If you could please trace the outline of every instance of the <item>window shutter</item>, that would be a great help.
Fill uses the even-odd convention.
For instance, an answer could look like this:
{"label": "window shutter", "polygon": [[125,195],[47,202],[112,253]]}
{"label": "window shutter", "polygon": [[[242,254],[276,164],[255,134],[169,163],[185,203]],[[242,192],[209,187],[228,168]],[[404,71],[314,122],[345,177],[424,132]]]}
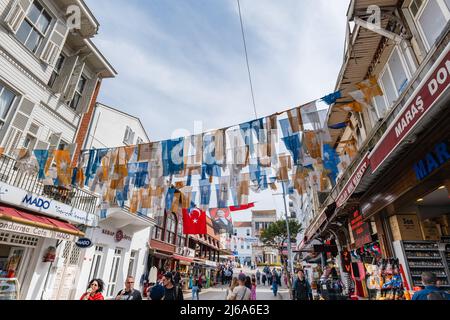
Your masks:
{"label": "window shutter", "polygon": [[129,139],[128,144],[132,145],[134,141],[135,133],[135,132],[131,130],[131,133]]}
{"label": "window shutter", "polygon": [[61,139],[62,133],[52,133],[48,139],[50,147],[58,147],[59,144]]}
{"label": "window shutter", "polygon": [[97,84],[97,78],[93,78],[95,79],[89,79],[86,83],[82,96],[77,108],[77,113],[82,114],[83,114],[88,110],[93,97],[94,92]]}
{"label": "window shutter", "polygon": [[127,126],[126,128],[126,132],[125,133],[123,142],[126,143],[128,143],[129,137],[131,132],[131,128]]}
{"label": "window shutter", "polygon": [[84,67],[85,63],[81,63],[77,65],[76,65],[74,69],[68,85],[67,89],[65,93],[64,99],[66,102],[70,102],[73,98],[80,78],[82,74]]}
{"label": "window shutter", "polygon": [[18,145],[22,135],[22,131],[19,130],[11,126],[10,129],[6,142],[5,147],[5,154],[12,156]]}
{"label": "window shutter", "polygon": [[36,146],[36,150],[47,150],[49,148],[49,144],[47,142],[38,140]]}
{"label": "window shutter", "polygon": [[16,0],[12,5],[12,6],[5,19],[6,24],[9,29],[14,33],[16,33],[25,17],[30,6],[32,2],[31,0]]}
{"label": "window shutter", "polygon": [[58,20],[55,25],[53,31],[44,48],[42,52],[40,57],[42,61],[53,67],[54,67],[56,63],[64,45],[69,29],[62,21]]}
{"label": "window shutter", "polygon": [[73,160],[75,150],[77,145],[76,143],[71,143],[73,144],[69,144],[66,148],[68,150],[70,154],[71,160]]}
{"label": "window shutter", "polygon": [[60,93],[64,93],[66,90],[70,80],[71,75],[72,75],[76,65],[78,61],[78,56],[73,56],[67,58],[64,63],[59,76],[54,86],[54,88],[55,92]]}

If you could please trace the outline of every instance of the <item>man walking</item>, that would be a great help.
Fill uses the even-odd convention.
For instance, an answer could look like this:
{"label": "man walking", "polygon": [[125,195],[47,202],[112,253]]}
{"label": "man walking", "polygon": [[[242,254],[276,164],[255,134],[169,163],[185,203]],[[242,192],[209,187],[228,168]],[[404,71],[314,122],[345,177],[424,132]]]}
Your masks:
{"label": "man walking", "polygon": [[142,300],[142,296],[139,290],[134,289],[134,281],[135,281],[133,276],[129,276],[126,278],[125,285],[125,289],[121,290],[117,295],[115,300]]}
{"label": "man walking", "polygon": [[444,291],[437,287],[437,278],[435,274],[430,272],[424,272],[421,277],[422,277],[422,282],[426,287],[422,290],[417,292],[413,295],[412,300],[450,300],[450,295]]}
{"label": "man walking", "polygon": [[259,272],[259,268],[256,273],[257,286],[258,285],[260,285],[261,275],[260,270]]}
{"label": "man walking", "polygon": [[165,291],[164,290],[164,295],[163,299],[166,300],[184,300],[183,294],[182,290],[180,286],[175,286],[174,283],[173,276],[171,272],[167,272],[163,277],[163,283]]}
{"label": "man walking", "polygon": [[303,270],[299,270],[297,274],[297,276],[294,282],[293,288],[294,294],[293,293],[294,299],[295,300],[304,300],[302,301],[312,300],[312,291],[310,285],[308,281],[305,277]]}

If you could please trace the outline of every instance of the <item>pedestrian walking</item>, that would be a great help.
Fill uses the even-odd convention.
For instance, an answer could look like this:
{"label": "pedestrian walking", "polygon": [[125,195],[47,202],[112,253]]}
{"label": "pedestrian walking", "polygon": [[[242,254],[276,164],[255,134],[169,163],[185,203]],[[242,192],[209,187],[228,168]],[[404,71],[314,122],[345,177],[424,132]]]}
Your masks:
{"label": "pedestrian walking", "polygon": [[180,285],[181,277],[181,275],[179,271],[177,270],[174,275],[174,285],[176,285],[176,286]]}
{"label": "pedestrian walking", "polygon": [[156,283],[152,283],[150,284],[151,286],[149,290],[150,291],[149,296],[149,300],[152,300],[159,301],[163,299],[165,290],[163,285],[162,285],[161,281],[157,281]]}
{"label": "pedestrian walking", "polygon": [[266,286],[267,277],[265,273],[263,273],[262,276],[262,282],[263,286]]}
{"label": "pedestrian walking", "polygon": [[303,270],[299,270],[296,277],[294,281],[293,290],[294,292],[293,297],[294,295],[294,300],[304,300],[302,301],[312,300],[312,292],[311,287],[308,281],[305,276]]}
{"label": "pedestrian walking", "polygon": [[163,299],[166,300],[184,300],[182,289],[179,285],[177,286],[174,285],[173,275],[171,272],[167,272],[163,277],[163,281],[165,292],[164,290],[164,295]]}
{"label": "pedestrian walking", "polygon": [[257,286],[256,283],[256,279],[252,279],[251,291],[251,295],[250,300],[251,300],[255,301],[256,299],[256,290]]}
{"label": "pedestrian walking", "polygon": [[276,272],[274,270],[272,277],[272,289],[274,296],[277,296],[278,289],[278,285],[277,276]]}
{"label": "pedestrian walking", "polygon": [[81,296],[80,300],[93,300],[91,301],[100,300],[104,300],[104,298],[102,294],[102,292],[104,288],[104,282],[100,279],[94,279],[89,282],[89,285],[85,293]]}
{"label": "pedestrian walking", "polygon": [[259,268],[256,273],[257,286],[258,285],[260,285],[261,278],[261,274],[259,270]]}
{"label": "pedestrian walking", "polygon": [[202,273],[200,273],[198,278],[198,282],[199,292],[202,290],[203,286],[203,277]]}
{"label": "pedestrian walking", "polygon": [[199,288],[198,284],[199,282],[197,277],[194,277],[192,284],[192,300],[200,300],[199,297]]}
{"label": "pedestrian walking", "polygon": [[252,284],[251,278],[249,276],[245,276],[245,286],[249,289],[251,290]]}
{"label": "pedestrian walking", "polygon": [[139,290],[134,289],[134,285],[135,281],[133,276],[128,276],[126,279],[125,284],[125,288],[118,293],[115,300],[142,300],[142,296]]}
{"label": "pedestrian walking", "polygon": [[417,292],[413,295],[412,300],[450,300],[450,295],[448,294],[437,286],[437,279],[436,274],[429,272],[423,272],[421,278],[422,278],[422,282],[426,287],[422,290]]}
{"label": "pedestrian walking", "polygon": [[229,287],[226,292],[226,296],[225,299],[228,300],[232,300],[232,294],[234,289],[239,285],[238,283],[238,279],[235,277],[234,277],[231,282]]}
{"label": "pedestrian walking", "polygon": [[238,280],[238,286],[234,288],[234,289],[231,295],[231,299],[229,300],[234,300],[238,301],[243,300],[249,300],[250,298],[251,293],[251,289],[245,286],[245,284],[247,277],[243,273],[239,275]]}

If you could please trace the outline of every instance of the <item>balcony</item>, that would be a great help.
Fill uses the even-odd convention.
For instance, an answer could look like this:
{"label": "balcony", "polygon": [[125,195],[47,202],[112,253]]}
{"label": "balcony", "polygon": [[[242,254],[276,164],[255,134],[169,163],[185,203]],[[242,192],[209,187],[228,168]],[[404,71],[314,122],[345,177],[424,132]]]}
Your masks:
{"label": "balcony", "polygon": [[[95,216],[98,197],[84,190],[73,188],[68,188],[53,186],[45,186],[38,178],[38,174],[35,172],[22,170],[16,160],[6,155],[0,155],[0,183],[21,189],[29,193],[47,198],[68,206],[82,211]],[[5,194],[3,191],[1,200],[6,202]],[[19,203],[10,203],[18,206],[22,201],[20,198]],[[7,186],[2,187],[7,188]]]}
{"label": "balcony", "polygon": [[130,232],[138,232],[155,225],[155,221],[152,216],[139,213],[134,213],[130,212],[130,208],[127,206],[121,207],[117,205],[112,205],[108,210],[106,217],[99,218],[101,222],[105,222],[113,226],[118,229],[126,229]]}

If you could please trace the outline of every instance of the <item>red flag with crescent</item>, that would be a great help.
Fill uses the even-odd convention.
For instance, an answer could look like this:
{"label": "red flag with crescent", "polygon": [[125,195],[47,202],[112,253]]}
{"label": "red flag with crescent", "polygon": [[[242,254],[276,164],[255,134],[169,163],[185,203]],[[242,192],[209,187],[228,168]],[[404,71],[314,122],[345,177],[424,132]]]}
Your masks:
{"label": "red flag with crescent", "polygon": [[207,229],[206,212],[205,212],[198,208],[193,208],[189,209],[183,209],[183,233],[186,235],[207,235]]}

